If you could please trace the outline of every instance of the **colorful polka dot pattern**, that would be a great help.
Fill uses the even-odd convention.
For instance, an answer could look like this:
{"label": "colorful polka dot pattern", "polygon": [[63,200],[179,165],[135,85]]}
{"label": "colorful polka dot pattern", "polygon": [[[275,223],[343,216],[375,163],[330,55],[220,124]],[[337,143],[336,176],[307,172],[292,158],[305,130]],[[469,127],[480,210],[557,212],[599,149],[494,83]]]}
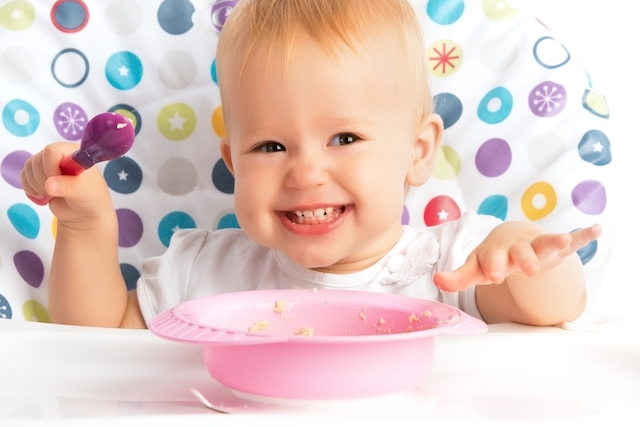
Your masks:
{"label": "colorful polka dot pattern", "polygon": [[[47,208],[34,205],[22,193],[18,174],[27,158],[47,144],[59,140],[78,141],[89,117],[104,111],[115,111],[128,117],[135,126],[137,142],[125,157],[99,165],[111,190],[119,225],[120,267],[128,289],[134,289],[143,259],[163,252],[175,230],[194,227],[213,228],[239,227],[233,208],[234,180],[218,154],[219,139],[226,135],[217,87],[215,47],[219,31],[237,1],[215,0],[204,8],[189,0],[57,0],[45,6],[33,0],[11,0],[0,5],[0,108],[2,120],[0,127],[0,236],[0,317],[48,322],[46,299],[49,267],[57,224]],[[458,219],[467,209],[509,220],[535,221],[560,232],[598,222],[606,225],[613,145],[608,137],[609,111],[605,97],[591,87],[588,75],[544,25],[504,0],[412,0],[425,29],[436,111],[442,116],[446,131],[430,182],[409,192],[402,222],[416,226],[435,225]],[[591,290],[598,288],[611,244],[603,237],[580,250]]]}

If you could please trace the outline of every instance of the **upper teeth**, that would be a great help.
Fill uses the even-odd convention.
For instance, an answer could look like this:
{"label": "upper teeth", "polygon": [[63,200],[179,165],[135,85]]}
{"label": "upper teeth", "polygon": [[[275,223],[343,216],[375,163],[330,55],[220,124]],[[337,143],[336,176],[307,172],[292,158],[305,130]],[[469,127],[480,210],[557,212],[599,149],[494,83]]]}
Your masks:
{"label": "upper teeth", "polygon": [[308,217],[306,218],[315,217],[321,217],[328,214],[332,213],[335,209],[332,207],[326,207],[328,208],[320,209],[316,209],[313,211],[308,210],[302,211],[295,211],[296,216],[299,217]]}

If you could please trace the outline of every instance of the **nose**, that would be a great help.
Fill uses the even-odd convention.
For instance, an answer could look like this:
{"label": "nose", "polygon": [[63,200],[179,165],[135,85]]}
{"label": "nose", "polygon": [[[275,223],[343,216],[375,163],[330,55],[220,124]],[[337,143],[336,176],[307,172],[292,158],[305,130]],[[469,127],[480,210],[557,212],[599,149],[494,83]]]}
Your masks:
{"label": "nose", "polygon": [[309,189],[324,184],[328,182],[329,175],[324,163],[321,153],[301,152],[291,157],[287,167],[286,180],[285,185],[289,188],[303,190]]}

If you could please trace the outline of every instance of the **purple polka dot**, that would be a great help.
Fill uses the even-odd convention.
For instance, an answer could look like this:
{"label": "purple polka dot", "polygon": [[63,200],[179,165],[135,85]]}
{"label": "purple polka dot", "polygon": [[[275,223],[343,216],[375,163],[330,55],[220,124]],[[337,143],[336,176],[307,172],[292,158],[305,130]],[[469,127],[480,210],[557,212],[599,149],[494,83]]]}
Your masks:
{"label": "purple polka dot", "polygon": [[410,221],[410,215],[409,211],[406,206],[403,206],[403,212],[401,221],[402,225],[408,225]]}
{"label": "purple polka dot", "polygon": [[20,173],[25,163],[32,155],[26,151],[15,151],[10,153],[5,157],[0,165],[0,174],[7,183],[16,188],[21,189],[20,177]]}
{"label": "purple polka dot", "polygon": [[577,185],[572,192],[572,200],[575,207],[582,212],[589,215],[597,215],[602,213],[606,206],[606,191],[604,186],[600,182],[593,180],[585,180]]}
{"label": "purple polka dot", "polygon": [[79,106],[73,103],[65,102],[60,105],[54,112],[54,118],[53,116],[54,125],[61,137],[71,141],[75,141],[81,138],[86,125],[88,121],[88,118],[84,110]]}
{"label": "purple polka dot", "polygon": [[565,107],[567,100],[567,93],[564,87],[561,85],[551,81],[545,81],[534,87],[530,93],[528,98],[529,106],[533,114],[540,117],[552,117],[560,113]]}
{"label": "purple polka dot", "polygon": [[119,230],[118,243],[120,247],[127,248],[136,245],[141,239],[143,232],[143,224],[139,215],[132,210],[123,208],[124,209],[117,209],[116,213],[118,221]]}
{"label": "purple polka dot", "polygon": [[478,171],[483,175],[489,177],[496,177],[502,175],[509,168],[512,158],[512,153],[509,145],[505,140],[498,138],[494,138],[488,140],[481,145],[476,154],[475,161]]}
{"label": "purple polka dot", "polygon": [[44,276],[44,266],[40,258],[35,253],[25,250],[16,253],[13,258],[15,267],[22,278],[31,286],[38,289],[42,283]]}

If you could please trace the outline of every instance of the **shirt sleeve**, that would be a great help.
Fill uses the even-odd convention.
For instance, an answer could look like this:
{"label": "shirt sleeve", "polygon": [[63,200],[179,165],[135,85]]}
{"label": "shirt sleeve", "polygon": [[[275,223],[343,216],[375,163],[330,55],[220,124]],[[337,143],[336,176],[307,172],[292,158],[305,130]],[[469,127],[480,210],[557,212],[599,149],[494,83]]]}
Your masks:
{"label": "shirt sleeve", "polygon": [[186,229],[177,231],[172,237],[168,248],[163,255],[150,258],[145,260],[142,265],[142,274],[138,280],[136,289],[139,305],[147,326],[154,317],[163,311],[179,304],[187,299],[188,278],[195,262],[207,238],[209,232],[205,230]]}
{"label": "shirt sleeve", "polygon": [[[444,224],[433,228],[433,232],[437,236],[440,243],[441,255],[434,271],[452,271],[463,265],[470,254],[486,237],[496,226],[502,223],[501,219],[488,215],[479,215],[474,212],[467,212],[457,221]],[[442,301],[460,309],[468,314],[482,320],[482,317],[477,305],[475,295],[476,285],[458,292],[449,292],[441,291]]]}

